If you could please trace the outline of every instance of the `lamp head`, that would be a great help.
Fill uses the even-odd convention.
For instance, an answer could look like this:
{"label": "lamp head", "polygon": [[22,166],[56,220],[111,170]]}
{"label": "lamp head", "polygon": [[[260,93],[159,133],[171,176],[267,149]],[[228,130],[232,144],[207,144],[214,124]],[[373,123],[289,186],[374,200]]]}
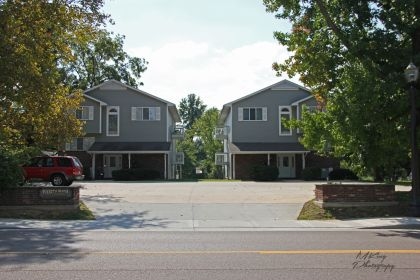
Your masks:
{"label": "lamp head", "polygon": [[413,64],[415,63],[411,62],[410,63],[407,67],[404,72],[406,80],[409,83],[413,83],[417,82],[418,78],[418,68]]}

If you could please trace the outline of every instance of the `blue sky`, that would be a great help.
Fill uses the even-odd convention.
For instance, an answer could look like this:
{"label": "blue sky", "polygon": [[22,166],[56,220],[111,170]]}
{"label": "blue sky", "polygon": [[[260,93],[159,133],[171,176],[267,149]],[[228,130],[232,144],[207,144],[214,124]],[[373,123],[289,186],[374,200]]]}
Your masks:
{"label": "blue sky", "polygon": [[[105,12],[110,14],[115,22],[115,26],[108,26],[110,30],[126,36],[125,49],[129,54],[144,58],[150,63],[141,80],[146,84],[141,89],[179,105],[181,99],[191,93],[197,94],[207,106],[220,108],[224,104],[265,87],[287,77],[277,77],[271,68],[272,62],[284,60],[289,54],[284,46],[280,46],[273,37],[273,31],[288,31],[291,27],[289,23],[276,19],[274,15],[266,12],[261,0],[106,0]],[[292,81],[299,81],[295,77]]]}

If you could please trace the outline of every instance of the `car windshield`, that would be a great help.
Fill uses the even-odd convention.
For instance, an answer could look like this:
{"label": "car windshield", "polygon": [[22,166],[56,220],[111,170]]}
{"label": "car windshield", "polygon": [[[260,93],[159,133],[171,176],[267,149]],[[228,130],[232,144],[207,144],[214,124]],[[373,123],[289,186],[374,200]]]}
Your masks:
{"label": "car windshield", "polygon": [[73,158],[76,166],[83,168],[83,166],[79,159],[76,157]]}

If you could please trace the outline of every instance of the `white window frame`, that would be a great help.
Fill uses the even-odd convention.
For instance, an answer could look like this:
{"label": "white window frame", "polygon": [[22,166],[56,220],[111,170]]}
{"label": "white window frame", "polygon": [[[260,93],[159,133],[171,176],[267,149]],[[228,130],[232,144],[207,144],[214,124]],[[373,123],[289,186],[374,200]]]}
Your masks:
{"label": "white window frame", "polygon": [[[93,144],[95,142],[95,138],[93,137],[81,137],[77,138],[73,138],[71,142],[70,143],[66,143],[65,148],[66,151],[87,151]],[[78,142],[81,138],[82,143],[82,147],[83,148],[79,149]]]}
{"label": "white window frame", "polygon": [[[131,120],[134,121],[160,121],[161,119],[161,108],[159,107],[131,107]],[[148,109],[149,111],[149,119],[144,119],[143,116],[143,111],[144,109]],[[141,116],[139,117],[141,118],[137,118],[137,115]],[[153,116],[151,119],[150,117],[153,115]],[[153,111],[153,113],[150,112]]]}
{"label": "white window frame", "polygon": [[[253,122],[257,121],[258,122],[263,121],[267,121],[267,107],[239,107],[238,110],[238,121],[248,121]],[[252,120],[250,119],[245,119],[244,115],[244,111],[245,109],[252,110],[250,109],[254,109],[256,110],[261,109],[261,115],[262,119],[256,119]],[[257,117],[257,111],[255,111],[255,117]],[[248,118],[251,116],[249,114]]]}
{"label": "white window frame", "polygon": [[[282,136],[291,136],[292,134],[292,129],[288,129],[290,130],[286,132],[282,132],[282,115],[288,115],[290,121],[292,118],[292,107],[290,106],[279,106],[279,135]],[[288,113],[282,112],[283,109],[288,109]]]}
{"label": "white window frame", "polygon": [[[77,109],[81,111],[81,116],[80,120],[93,120],[94,118],[94,106],[81,106]],[[87,110],[87,117],[85,113],[86,113],[86,108]]]}
{"label": "white window frame", "polygon": [[[109,136],[119,136],[120,130],[120,107],[118,106],[109,106],[107,107],[106,122],[106,135]],[[109,127],[109,117],[112,115],[116,115],[117,117],[117,133],[115,134],[110,134]],[[114,109],[118,112],[109,112]]]}

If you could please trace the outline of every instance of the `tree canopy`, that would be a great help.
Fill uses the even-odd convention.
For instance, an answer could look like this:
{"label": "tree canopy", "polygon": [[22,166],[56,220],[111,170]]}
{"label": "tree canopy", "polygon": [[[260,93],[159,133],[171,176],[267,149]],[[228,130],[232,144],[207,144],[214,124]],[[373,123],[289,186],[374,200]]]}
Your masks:
{"label": "tree canopy", "polygon": [[408,132],[408,121],[409,105],[403,71],[411,60],[419,65],[420,59],[420,2],[412,0],[406,1],[372,0],[364,1],[326,0],[263,0],[269,12],[276,13],[276,17],[290,20],[294,26],[290,32],[275,32],[275,36],[280,43],[287,46],[293,55],[284,62],[273,64],[273,68],[279,73],[286,73],[290,76],[299,75],[302,82],[312,89],[324,110],[313,114],[306,113],[300,125],[305,132],[302,141],[307,148],[339,157],[359,172],[374,175],[378,179],[389,176],[399,167],[405,167],[409,157]]}
{"label": "tree canopy", "polygon": [[217,125],[219,114],[219,110],[216,108],[211,108],[204,112],[202,116],[195,121],[190,129],[186,131],[185,139],[181,142],[179,148],[186,154],[186,165],[182,172],[184,172],[183,177],[193,177],[195,174],[190,173],[197,167],[203,171],[205,178],[218,178],[222,176],[220,168],[215,165],[215,154],[223,149],[222,142],[213,137],[213,133],[214,129]]}
{"label": "tree canopy", "polygon": [[100,0],[30,0],[26,1],[14,0],[0,0],[0,142],[2,149],[11,149],[31,146],[43,149],[47,148],[58,149],[73,137],[81,135],[82,122],[76,119],[75,112],[82,100],[82,90],[100,83],[107,79],[115,79],[136,87],[141,74],[145,71],[147,62],[143,59],[130,56],[123,50],[124,37],[107,32],[105,28],[108,23],[112,23],[109,17],[101,11],[104,1]]}
{"label": "tree canopy", "polygon": [[80,133],[80,123],[75,117],[73,112],[80,102],[80,91],[71,91],[62,81],[61,68],[75,59],[70,46],[85,43],[92,39],[101,25],[105,24],[107,17],[100,10],[104,1],[82,0],[64,0],[58,1],[36,0],[21,1],[3,0],[0,4],[0,138],[2,146],[31,145],[37,144],[41,147],[57,147],[57,143],[61,143],[73,135]]}
{"label": "tree canopy", "polygon": [[179,110],[182,121],[184,125],[187,130],[191,128],[194,123],[204,112],[207,106],[206,106],[200,98],[200,97],[194,94],[189,94],[187,97],[182,99],[179,105]]}
{"label": "tree canopy", "polygon": [[128,55],[123,49],[124,41],[125,37],[119,34],[115,35],[105,30],[101,30],[95,38],[85,44],[78,43],[72,46],[75,58],[63,71],[64,81],[74,88],[86,89],[92,87],[110,79],[114,79],[136,88],[144,83],[138,81],[142,74],[147,68],[147,63],[145,59]]}

